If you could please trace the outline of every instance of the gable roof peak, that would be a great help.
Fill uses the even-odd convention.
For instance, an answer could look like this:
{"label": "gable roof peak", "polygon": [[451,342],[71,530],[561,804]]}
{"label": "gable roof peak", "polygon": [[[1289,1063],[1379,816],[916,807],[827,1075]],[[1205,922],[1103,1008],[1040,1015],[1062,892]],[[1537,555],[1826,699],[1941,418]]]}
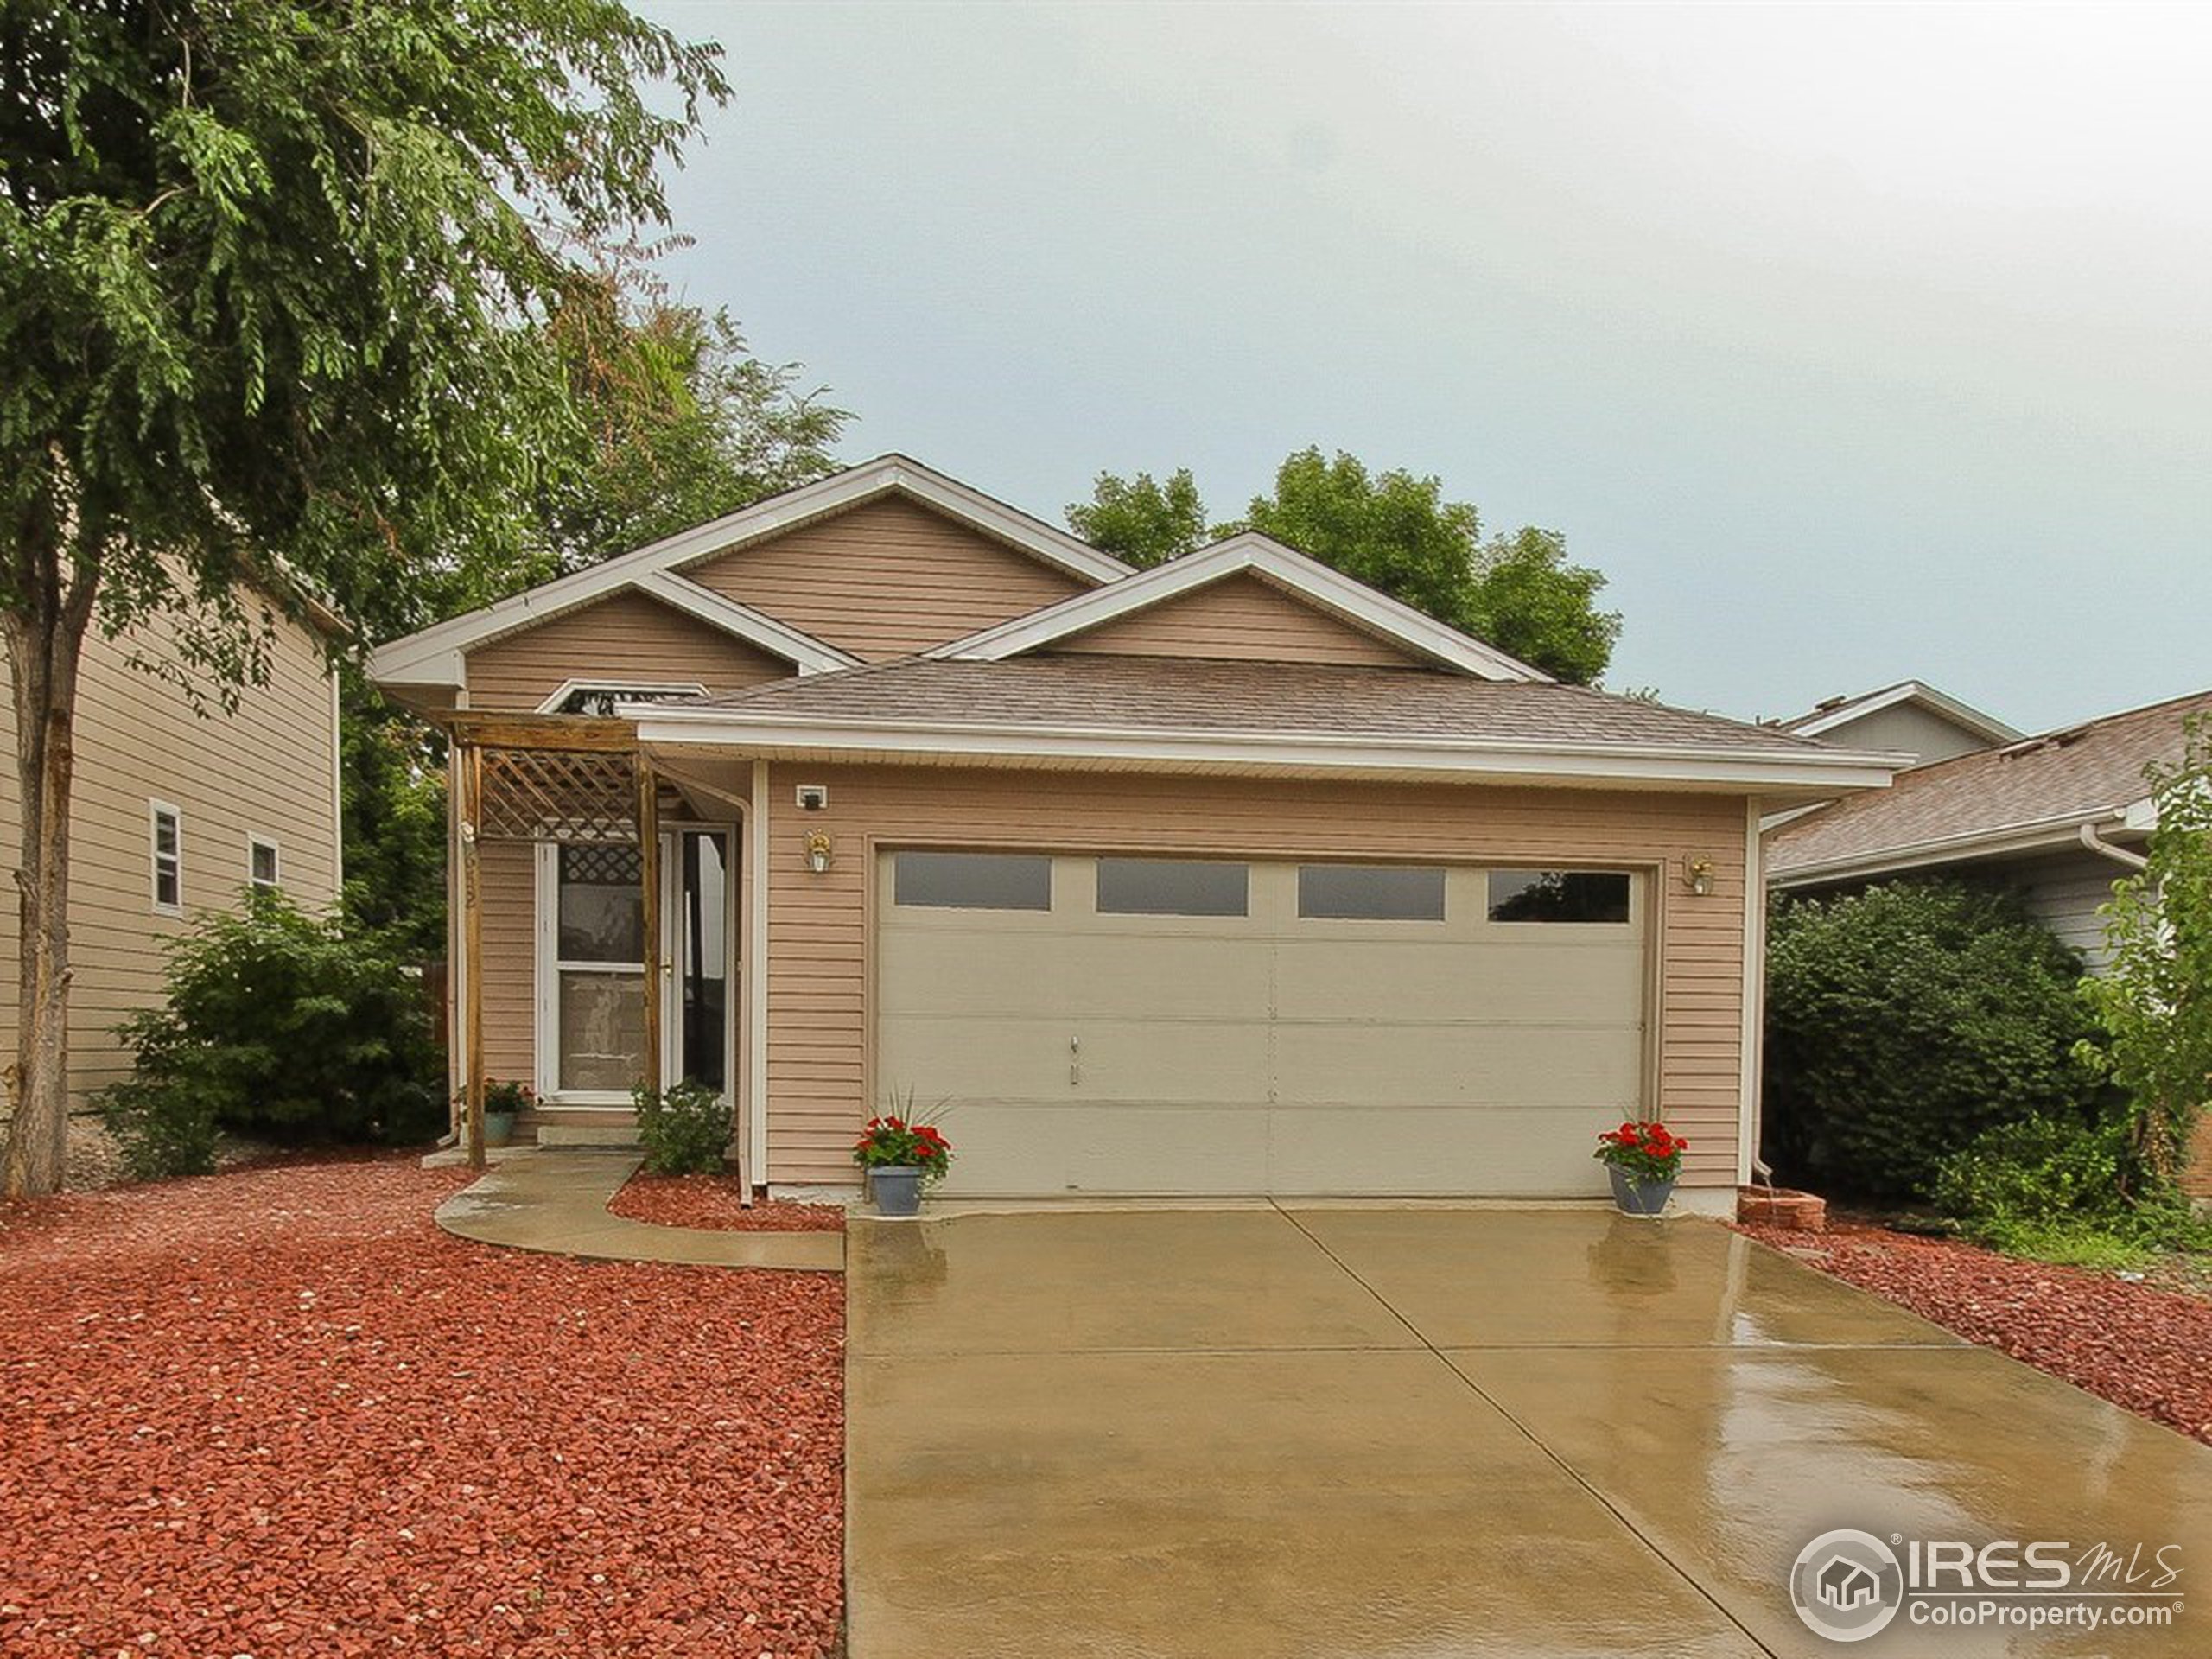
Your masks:
{"label": "gable roof peak", "polygon": [[1245,530],[1185,555],[935,649],[925,655],[940,659],[1001,660],[1035,651],[1238,575],[1251,574],[1333,617],[1440,666],[1493,681],[1549,682],[1553,677],[1261,532]]}
{"label": "gable roof peak", "polygon": [[890,494],[898,494],[1091,585],[1113,583],[1130,576],[1130,567],[1069,534],[895,451],[754,502],[734,512],[392,641],[372,653],[371,675],[377,681],[404,684],[461,685],[466,652],[626,589],[642,592],[814,672],[849,665],[855,659],[811,636],[726,600],[718,603],[681,574],[685,569]]}

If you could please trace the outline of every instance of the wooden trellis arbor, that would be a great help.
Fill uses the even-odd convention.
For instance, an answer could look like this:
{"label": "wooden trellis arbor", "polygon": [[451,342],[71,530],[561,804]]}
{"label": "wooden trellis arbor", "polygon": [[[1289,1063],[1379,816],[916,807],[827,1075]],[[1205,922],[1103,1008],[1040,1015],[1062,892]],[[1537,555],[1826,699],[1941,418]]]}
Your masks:
{"label": "wooden trellis arbor", "polygon": [[484,1110],[486,1074],[484,1029],[482,847],[492,841],[633,847],[638,851],[644,935],[642,1082],[658,1090],[661,1079],[658,782],[627,721],[577,716],[540,718],[458,713],[445,717],[452,742],[449,778],[462,867],[462,945],[459,992],[466,1085],[466,1144],[471,1166],[485,1165]]}

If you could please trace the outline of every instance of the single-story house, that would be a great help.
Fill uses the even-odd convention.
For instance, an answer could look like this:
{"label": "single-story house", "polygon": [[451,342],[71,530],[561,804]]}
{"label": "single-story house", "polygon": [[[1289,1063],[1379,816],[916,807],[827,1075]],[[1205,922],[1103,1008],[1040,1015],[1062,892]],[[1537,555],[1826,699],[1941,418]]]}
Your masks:
{"label": "single-story house", "polygon": [[478,1069],[534,1084],[541,1142],[628,1135],[633,1081],[690,1076],[727,1095],[746,1178],[773,1192],[850,1185],[850,1143],[867,1116],[897,1102],[937,1110],[957,1149],[949,1193],[1589,1195],[1603,1190],[1594,1135],[1632,1115],[1662,1116],[1692,1140],[1683,1200],[1719,1210],[1747,1173],[1754,1123],[1763,812],[1886,785],[1899,759],[1566,684],[1260,535],[1243,534],[1144,573],[903,456],[874,461],[384,647],[372,664],[383,688],[454,733],[457,1084]]}
{"label": "single-story house", "polygon": [[[1766,839],[1768,879],[1776,891],[1808,893],[1841,890],[1906,875],[1942,875],[2005,885],[2020,893],[2029,908],[2098,972],[2107,961],[2102,906],[2115,880],[2143,867],[2143,848],[2157,822],[2146,769],[2181,759],[2187,721],[2212,713],[2212,693],[2205,691],[2031,736],[2019,736],[1948,698],[1942,703],[1967,714],[1986,736],[1978,746],[1961,742],[1956,723],[1942,741],[1958,743],[1951,753],[1899,773],[1890,790],[1845,798],[1770,823]],[[1847,704],[1820,710],[1786,727],[1800,734],[1844,735],[1855,744],[1866,732],[1834,719]],[[2212,1124],[2202,1130],[2191,1188],[2212,1196]],[[1916,740],[1901,728],[1878,733],[1885,747]]]}

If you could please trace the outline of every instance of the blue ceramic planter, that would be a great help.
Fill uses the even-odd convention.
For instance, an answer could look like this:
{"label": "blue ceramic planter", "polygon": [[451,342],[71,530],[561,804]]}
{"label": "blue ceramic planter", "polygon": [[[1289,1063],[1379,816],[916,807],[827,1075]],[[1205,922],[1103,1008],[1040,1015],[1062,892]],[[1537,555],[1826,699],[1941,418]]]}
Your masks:
{"label": "blue ceramic planter", "polygon": [[1608,1165],[1607,1168],[1614,1199],[1618,1209],[1628,1215],[1654,1217],[1660,1216],[1666,1208],[1675,1184],[1674,1179],[1661,1181],[1640,1181],[1632,1178],[1618,1166]]}
{"label": "blue ceramic planter", "polygon": [[919,1213],[923,1170],[915,1166],[877,1166],[871,1171],[871,1186],[879,1214],[887,1217],[914,1217]]}

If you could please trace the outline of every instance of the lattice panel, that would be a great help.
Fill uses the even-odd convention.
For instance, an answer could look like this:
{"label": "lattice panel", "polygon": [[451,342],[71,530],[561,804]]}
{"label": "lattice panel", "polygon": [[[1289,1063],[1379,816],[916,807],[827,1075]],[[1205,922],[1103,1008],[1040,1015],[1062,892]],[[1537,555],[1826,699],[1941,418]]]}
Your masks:
{"label": "lattice panel", "polygon": [[481,790],[478,830],[480,838],[635,844],[637,799],[634,766],[629,754],[486,747],[481,751]]}

